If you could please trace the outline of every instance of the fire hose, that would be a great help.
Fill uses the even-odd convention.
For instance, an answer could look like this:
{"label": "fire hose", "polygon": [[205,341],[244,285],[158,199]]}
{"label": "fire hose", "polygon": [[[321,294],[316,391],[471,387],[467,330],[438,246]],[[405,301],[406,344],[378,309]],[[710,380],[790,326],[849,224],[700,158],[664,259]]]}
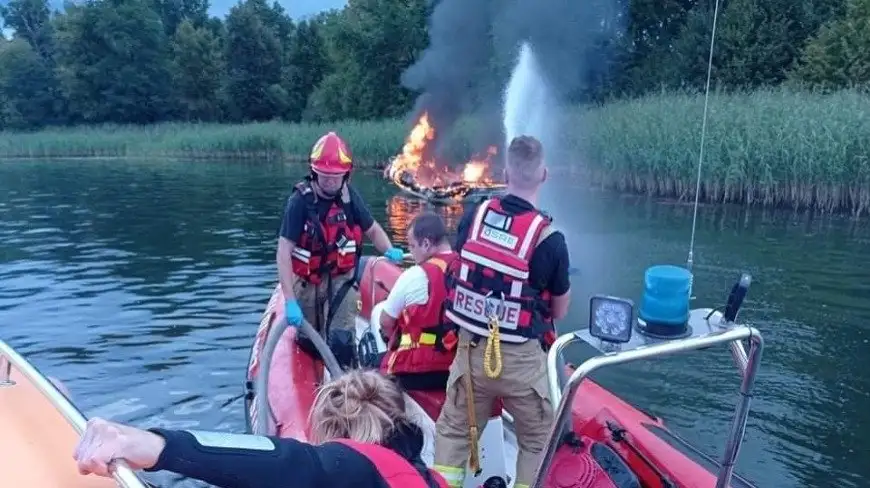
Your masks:
{"label": "fire hose", "polygon": [[[254,400],[258,405],[259,416],[253,419],[253,434],[266,435],[272,434],[270,423],[277,424],[277,420],[269,402],[268,391],[268,385],[271,367],[271,359],[279,342],[289,325],[286,320],[280,320],[273,324],[268,333],[261,355],[263,359],[260,372],[255,379]],[[308,321],[304,319],[298,330],[310,338],[315,348],[320,355],[333,380],[344,373],[331,350],[321,336]]]}

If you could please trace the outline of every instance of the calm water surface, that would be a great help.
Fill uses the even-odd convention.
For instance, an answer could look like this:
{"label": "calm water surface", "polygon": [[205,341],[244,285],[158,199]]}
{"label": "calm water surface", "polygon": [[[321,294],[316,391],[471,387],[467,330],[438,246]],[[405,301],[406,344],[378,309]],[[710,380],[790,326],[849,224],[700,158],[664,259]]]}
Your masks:
{"label": "calm water surface", "polygon": [[[84,412],[141,425],[243,431],[242,380],[252,337],[276,279],[274,245],[283,204],[302,168],[298,165],[101,160],[0,162],[0,335],[47,373],[65,380]],[[744,447],[739,455],[739,471],[764,487],[870,487],[866,440],[870,434],[870,371],[866,368],[870,337],[870,226],[845,219],[733,208],[701,207],[695,253],[697,306],[721,305],[739,272],[750,271],[755,279],[741,317],[761,329],[767,343]],[[571,317],[560,325],[565,331],[585,324],[589,295],[596,292],[639,298],[644,268],[654,264],[686,262],[692,215],[692,207],[603,194],[577,184],[553,183],[543,198],[572,245],[572,261],[582,272],[574,281]],[[738,376],[725,349],[624,366],[595,376],[625,398],[664,417],[671,427],[719,459],[737,398]],[[358,174],[353,180],[396,241],[402,242],[408,220],[422,204],[399,196],[374,175]],[[159,474],[154,480],[165,486],[194,486]],[[444,208],[445,215],[454,226],[462,209]]]}

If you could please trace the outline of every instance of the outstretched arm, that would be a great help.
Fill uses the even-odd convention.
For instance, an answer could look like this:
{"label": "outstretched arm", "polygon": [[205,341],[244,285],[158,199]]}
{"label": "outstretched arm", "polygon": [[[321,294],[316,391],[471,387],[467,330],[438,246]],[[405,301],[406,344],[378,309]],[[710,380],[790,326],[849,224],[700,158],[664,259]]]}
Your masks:
{"label": "outstretched arm", "polygon": [[292,254],[295,247],[295,243],[282,236],[278,238],[278,243],[276,257],[279,280],[285,300],[295,300],[294,288],[296,276],[292,268]]}
{"label": "outstretched arm", "polygon": [[373,222],[371,226],[365,232],[366,236],[371,240],[375,248],[382,254],[386,252],[393,247],[391,241],[384,230],[379,223]]}
{"label": "outstretched arm", "polygon": [[113,459],[123,459],[135,470],[157,471],[166,470],[226,488],[301,488],[321,486],[328,482],[315,447],[297,440],[259,436],[197,431],[154,429],[148,431],[96,418],[90,420],[74,454],[81,474],[93,474],[109,477],[109,465]]}
{"label": "outstretched arm", "polygon": [[213,485],[230,488],[264,488],[317,487],[324,483],[321,466],[314,446],[289,438],[282,438],[213,432],[153,429],[154,433],[165,439],[165,447],[157,461],[148,471],[166,470],[207,482]]}
{"label": "outstretched arm", "polygon": [[279,280],[285,300],[295,300],[294,287],[296,276],[292,269],[292,254],[302,234],[306,218],[303,202],[298,196],[294,196],[288,202],[285,209],[279,233],[276,255],[276,260]]}
{"label": "outstretched arm", "polygon": [[391,241],[382,226],[374,219],[369,208],[356,190],[352,187],[348,187],[352,205],[355,213],[356,221],[363,230],[364,234],[369,238],[376,249],[381,254],[385,253],[393,247]]}

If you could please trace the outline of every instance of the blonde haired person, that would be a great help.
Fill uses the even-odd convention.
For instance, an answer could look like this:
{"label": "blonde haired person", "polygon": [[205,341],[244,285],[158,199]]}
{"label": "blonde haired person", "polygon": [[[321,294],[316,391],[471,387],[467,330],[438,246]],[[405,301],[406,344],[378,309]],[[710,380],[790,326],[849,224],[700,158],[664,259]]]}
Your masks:
{"label": "blonde haired person", "polygon": [[406,417],[403,393],[395,383],[374,371],[354,370],[323,386],[317,394],[311,413],[311,444],[293,439],[189,430],[173,430],[156,428],[145,430],[96,418],[90,420],[73,456],[81,473],[110,476],[110,463],[116,459],[123,459],[132,469],[150,471],[166,470],[225,488],[352,488],[446,488],[446,482],[439,474],[426,468],[420,456],[423,445],[422,431]]}

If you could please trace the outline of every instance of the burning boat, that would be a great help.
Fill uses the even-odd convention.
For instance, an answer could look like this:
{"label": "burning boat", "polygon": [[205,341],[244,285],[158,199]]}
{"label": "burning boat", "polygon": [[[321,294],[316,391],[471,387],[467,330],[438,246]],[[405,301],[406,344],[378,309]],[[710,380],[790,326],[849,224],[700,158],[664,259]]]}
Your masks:
{"label": "burning boat", "polygon": [[451,203],[498,193],[505,188],[504,183],[494,179],[492,173],[493,159],[498,153],[496,146],[489,146],[485,155],[473,157],[460,168],[455,169],[433,157],[431,144],[436,135],[436,130],[430,121],[428,113],[424,111],[406,139],[402,152],[393,158],[384,171],[384,176],[405,192],[434,203]]}

